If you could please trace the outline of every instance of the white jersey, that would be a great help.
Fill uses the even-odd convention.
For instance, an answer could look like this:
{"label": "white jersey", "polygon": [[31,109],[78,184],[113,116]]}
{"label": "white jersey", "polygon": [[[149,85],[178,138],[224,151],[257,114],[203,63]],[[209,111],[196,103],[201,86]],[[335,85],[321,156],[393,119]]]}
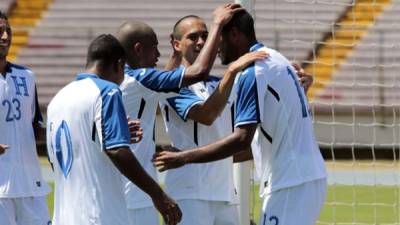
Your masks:
{"label": "white jersey", "polygon": [[[204,82],[199,82],[181,90],[179,96],[170,98],[161,102],[160,106],[169,137],[173,146],[179,149],[191,149],[212,143],[232,133],[233,125],[231,106],[232,101],[229,101],[225,108],[219,117],[209,126],[196,122],[187,118],[189,110],[197,104],[203,103],[215,90],[219,84],[220,78],[211,76]],[[214,162],[201,164],[191,164],[181,168],[167,171],[165,184],[167,192],[175,199],[179,200],[184,199],[194,199],[212,201],[224,201],[234,203],[237,201],[233,180],[233,159],[232,157]]]}
{"label": "white jersey", "polygon": [[33,72],[23,67],[9,63],[7,63],[5,76],[0,74],[0,144],[4,144],[10,147],[4,154],[0,156],[0,198],[30,197],[46,195],[50,190],[47,184],[43,181],[40,170],[35,141],[34,131],[32,124],[42,122],[41,115],[38,104]]}
{"label": "white jersey", "polygon": [[267,51],[270,56],[266,59],[257,61],[242,72],[237,82],[237,90],[235,114],[235,126],[259,123],[252,145],[253,155],[256,166],[261,175],[261,183],[260,194],[263,195],[279,189],[293,186],[326,177],[326,172],[323,159],[315,139],[311,117],[309,113],[307,99],[303,89],[300,85],[294,69],[286,58],[276,51],[265,47],[258,42],[249,51]]}
{"label": "white jersey", "polygon": [[53,225],[69,225],[73,224],[86,225],[128,225],[128,213],[123,192],[123,184],[121,178],[121,174],[106,154],[107,150],[119,147],[129,147],[130,137],[126,115],[122,103],[121,93],[117,85],[108,81],[99,78],[93,74],[78,74],[77,79],[59,91],[49,104],[47,114],[48,118],[47,125],[47,144],[49,156],[55,170],[55,197]]}
{"label": "white jersey", "polygon": [[[125,78],[120,87],[123,94],[123,103],[128,116],[132,119],[140,119],[143,130],[143,138],[139,143],[131,145],[131,149],[146,172],[155,180],[157,181],[156,170],[151,161],[152,157],[155,152],[155,143],[154,136],[156,113],[159,99],[174,95],[178,92],[181,85],[184,72],[184,68],[180,67],[171,71],[162,71],[151,68],[132,69],[126,65],[125,72]],[[153,205],[150,197],[127,179],[123,178],[125,182],[125,192],[127,204],[129,209],[134,209],[148,207]]]}

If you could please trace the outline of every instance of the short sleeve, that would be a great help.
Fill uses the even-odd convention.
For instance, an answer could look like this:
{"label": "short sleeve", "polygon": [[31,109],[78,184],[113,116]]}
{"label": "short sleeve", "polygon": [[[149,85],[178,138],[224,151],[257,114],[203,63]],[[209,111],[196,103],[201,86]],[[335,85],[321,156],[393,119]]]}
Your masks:
{"label": "short sleeve", "polygon": [[250,67],[244,71],[241,75],[238,82],[237,87],[237,92],[235,120],[235,127],[246,124],[260,123],[260,115],[258,105],[258,101],[257,86],[256,79],[254,71],[254,67]]}
{"label": "short sleeve", "polygon": [[169,104],[177,113],[182,119],[186,121],[187,119],[188,114],[191,108],[196,105],[204,102],[205,101],[198,96],[193,92],[193,91],[188,88],[182,88],[180,91],[178,96],[166,99]]}
{"label": "short sleeve", "polygon": [[185,70],[186,69],[182,66],[173,70],[167,71],[151,68],[131,69],[128,67],[125,68],[125,74],[134,78],[147,88],[157,92],[173,92],[178,93],[182,84],[182,80]]}
{"label": "short sleeve", "polygon": [[103,143],[103,149],[108,150],[119,147],[129,147],[130,143],[130,135],[128,125],[127,118],[122,102],[122,98],[120,90],[117,88],[110,89],[102,90],[102,95],[101,120]]}

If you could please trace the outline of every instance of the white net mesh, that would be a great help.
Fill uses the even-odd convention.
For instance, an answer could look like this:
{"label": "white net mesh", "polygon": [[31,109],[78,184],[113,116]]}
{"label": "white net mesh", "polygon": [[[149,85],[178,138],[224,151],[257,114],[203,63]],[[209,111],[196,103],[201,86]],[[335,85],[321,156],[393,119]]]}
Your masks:
{"label": "white net mesh", "polygon": [[[324,156],[329,173],[328,181],[329,186],[326,203],[317,224],[400,224],[400,196],[400,173],[399,160],[400,124],[399,120],[400,90],[400,78],[398,72],[400,68],[400,29],[399,24],[400,0],[270,0],[268,1],[256,1],[255,8],[256,26],[258,38],[270,47],[277,49],[290,59],[300,62],[314,77],[314,86],[309,94],[317,138]],[[254,213],[253,218],[258,223],[258,208],[253,206],[260,203],[255,199],[252,204]]]}

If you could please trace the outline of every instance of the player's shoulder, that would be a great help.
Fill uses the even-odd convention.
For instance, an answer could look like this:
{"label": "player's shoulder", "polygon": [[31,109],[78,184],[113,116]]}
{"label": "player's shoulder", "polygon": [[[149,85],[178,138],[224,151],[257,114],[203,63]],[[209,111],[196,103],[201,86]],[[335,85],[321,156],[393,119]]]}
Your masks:
{"label": "player's shoulder", "polygon": [[31,69],[28,68],[28,67],[13,63],[9,62],[7,62],[7,68],[8,72],[13,73],[18,73],[18,75],[21,75],[33,77],[34,75]]}
{"label": "player's shoulder", "polygon": [[79,81],[84,82],[89,80],[92,81],[99,90],[101,94],[102,95],[106,94],[111,95],[108,93],[112,92],[115,93],[120,92],[119,86],[115,83],[104,79],[99,78],[97,75],[93,74],[88,74],[82,73],[84,74],[79,74],[78,73],[77,78],[78,83]]}

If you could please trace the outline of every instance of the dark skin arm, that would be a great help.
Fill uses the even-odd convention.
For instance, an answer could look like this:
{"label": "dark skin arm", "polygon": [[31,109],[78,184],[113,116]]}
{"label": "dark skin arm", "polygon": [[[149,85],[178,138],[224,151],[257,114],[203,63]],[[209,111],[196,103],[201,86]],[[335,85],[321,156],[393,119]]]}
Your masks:
{"label": "dark skin arm", "polygon": [[107,156],[108,156],[121,173],[125,176],[132,182],[151,197],[154,205],[157,209],[162,215],[166,224],[174,225],[178,223],[182,219],[182,214],[178,206],[175,201],[170,198],[164,193],[159,185],[147,174],[129,148],[117,148],[106,151]]}
{"label": "dark skin arm", "polygon": [[207,79],[212,67],[216,57],[217,52],[221,34],[223,26],[229,21],[236,12],[243,10],[243,8],[238,4],[234,4],[230,3],[216,8],[213,13],[213,24],[209,33],[207,40],[205,44],[194,63],[190,66],[186,68],[183,78],[182,82],[182,86],[187,86]]}
{"label": "dark skin arm", "polygon": [[35,123],[34,125],[33,123],[34,134],[35,132],[35,137],[37,142],[42,142],[42,143],[46,141],[46,129],[39,123]]}
{"label": "dark skin arm", "polygon": [[211,125],[224,109],[230,94],[237,73],[242,70],[248,65],[253,62],[265,58],[268,54],[264,52],[252,52],[244,55],[234,62],[230,64],[224,75],[217,88],[213,93],[206,101],[201,104],[197,104],[191,108],[188,114],[188,118],[206,125]]}
{"label": "dark skin arm", "polygon": [[251,160],[253,159],[253,157],[252,152],[250,147],[249,149],[242,151],[239,152],[234,155],[233,156],[233,161],[234,163],[238,163]]}
{"label": "dark skin arm", "polygon": [[195,149],[187,150],[189,151],[175,152],[166,151],[155,153],[153,160],[153,164],[157,167],[159,171],[164,171],[170,169],[177,168],[190,163],[202,163],[220,160],[231,156],[241,151],[249,149],[256,129],[258,124],[249,124],[234,128],[234,132],[230,135],[214,143]]}

